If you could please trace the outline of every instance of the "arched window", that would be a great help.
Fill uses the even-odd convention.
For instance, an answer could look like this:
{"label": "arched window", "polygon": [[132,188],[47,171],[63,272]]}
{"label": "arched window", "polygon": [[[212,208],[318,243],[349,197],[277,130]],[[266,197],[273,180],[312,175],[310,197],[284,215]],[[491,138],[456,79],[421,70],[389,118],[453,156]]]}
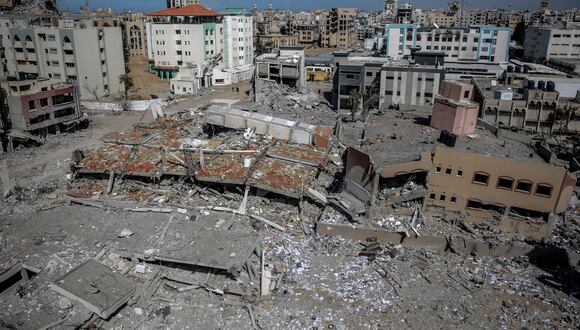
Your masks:
{"label": "arched window", "polygon": [[475,172],[473,178],[472,183],[476,184],[483,185],[487,186],[489,182],[489,174],[485,172]]}
{"label": "arched window", "polygon": [[16,43],[16,41],[21,41],[19,37],[17,36],[19,35],[15,35],[13,39]]}
{"label": "arched window", "polygon": [[533,182],[528,180],[518,180],[516,186],[515,191],[523,193],[527,193],[527,194],[531,193],[533,185]]}
{"label": "arched window", "polygon": [[63,42],[66,43],[71,43],[70,38],[67,36],[66,35],[63,39]]}
{"label": "arched window", "polygon": [[32,42],[32,38],[28,35],[25,37],[25,41],[30,42]]}
{"label": "arched window", "polygon": [[553,189],[553,187],[551,184],[545,183],[538,183],[536,186],[534,194],[539,196],[546,197],[551,197]]}
{"label": "arched window", "polygon": [[510,192],[513,188],[515,180],[513,178],[505,176],[500,176],[497,181],[496,187],[500,189],[510,190]]}

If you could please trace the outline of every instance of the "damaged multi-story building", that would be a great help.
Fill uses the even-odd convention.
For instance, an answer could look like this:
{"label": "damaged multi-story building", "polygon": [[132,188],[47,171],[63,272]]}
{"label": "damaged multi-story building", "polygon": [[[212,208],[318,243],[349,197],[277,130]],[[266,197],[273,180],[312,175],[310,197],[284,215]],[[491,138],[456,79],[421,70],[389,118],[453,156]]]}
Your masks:
{"label": "damaged multi-story building", "polygon": [[304,48],[301,46],[296,46],[292,47],[281,47],[277,53],[271,53],[263,54],[255,59],[255,64],[256,68],[255,72],[254,87],[254,91],[256,100],[258,103],[261,96],[261,92],[264,87],[266,82],[269,81],[300,89],[304,87],[306,83],[305,60]]}
{"label": "damaged multi-story building", "polygon": [[357,39],[357,35],[355,23],[356,9],[352,8],[333,8],[329,11],[321,14],[320,22],[321,26],[321,41],[320,43],[321,47],[346,49]]}
{"label": "damaged multi-story building", "polygon": [[4,48],[5,59],[7,71],[5,75],[23,79],[45,77],[64,82],[77,80],[81,99],[93,100],[99,98],[120,96],[124,91],[124,85],[119,79],[119,75],[125,73],[125,62],[123,54],[123,41],[120,27],[93,27],[86,22],[93,22],[87,17],[77,20],[44,15],[27,17],[6,15],[0,17],[2,24],[0,28],[1,41]]}
{"label": "damaged multi-story building", "polygon": [[14,147],[14,142],[32,140],[37,142],[48,133],[57,134],[63,132],[78,125],[83,118],[78,92],[78,87],[74,84],[56,81],[45,78],[26,80],[7,80],[0,83],[5,95],[6,109],[7,113],[2,114],[3,124],[7,139],[8,151]]}
{"label": "damaged multi-story building", "polygon": [[[560,214],[567,208],[574,190],[575,176],[558,162],[547,163],[526,144],[496,137],[493,133],[480,129],[468,136],[454,136],[448,139],[449,134],[423,125],[428,121],[427,113],[397,112],[390,111],[380,116],[371,116],[364,130],[365,142],[347,149],[345,181],[347,194],[350,200],[358,201],[358,208],[353,207],[350,211],[354,216],[365,211],[365,205],[379,208],[417,200],[425,208],[440,207],[459,216],[466,216],[475,221],[493,218],[495,213],[503,216],[498,229],[511,232],[535,231],[540,237],[549,234],[550,229],[548,221],[550,214]],[[349,129],[341,127],[340,140],[348,145],[355,142],[349,140]],[[528,216],[535,220],[526,222],[520,216]]]}

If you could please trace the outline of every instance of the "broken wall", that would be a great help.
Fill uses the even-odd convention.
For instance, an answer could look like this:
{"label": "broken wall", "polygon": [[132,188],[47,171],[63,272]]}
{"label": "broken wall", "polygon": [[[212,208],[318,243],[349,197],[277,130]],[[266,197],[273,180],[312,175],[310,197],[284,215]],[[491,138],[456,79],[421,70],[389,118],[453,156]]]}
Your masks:
{"label": "broken wall", "polygon": [[363,152],[351,147],[349,147],[347,151],[346,174],[345,176],[346,190],[360,200],[367,203],[369,202],[373,203],[378,189],[378,181],[379,177],[376,172],[375,167],[370,156]]}
{"label": "broken wall", "polygon": [[387,165],[383,166],[380,170],[380,174],[382,178],[391,178],[397,176],[409,174],[414,173],[427,172],[431,169],[433,165],[430,152],[425,150],[421,155],[420,159],[416,161]]}

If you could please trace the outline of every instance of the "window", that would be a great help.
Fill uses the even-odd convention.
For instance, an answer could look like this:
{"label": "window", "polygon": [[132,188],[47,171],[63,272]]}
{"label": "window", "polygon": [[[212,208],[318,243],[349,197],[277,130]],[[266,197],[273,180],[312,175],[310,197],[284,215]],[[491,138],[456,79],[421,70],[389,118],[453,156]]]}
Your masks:
{"label": "window", "polygon": [[457,172],[457,176],[461,177],[463,175],[463,171],[462,170],[458,170]]}
{"label": "window", "polygon": [[511,190],[513,189],[514,179],[507,177],[500,177],[498,180],[496,188]]}
{"label": "window", "polygon": [[440,199],[441,201],[445,201],[446,199],[446,195],[442,194],[441,196],[440,194]]}
{"label": "window", "polygon": [[435,199],[436,197],[436,195],[432,193],[431,195],[430,193],[430,199]]}
{"label": "window", "polygon": [[44,98],[40,99],[40,107],[43,108],[47,106],[48,106],[48,100],[47,98]]}
{"label": "window", "polygon": [[464,94],[464,98],[470,98],[470,92],[469,91],[465,91]]}
{"label": "window", "polygon": [[29,108],[30,111],[35,110],[36,110],[35,102],[32,100],[28,102]]}
{"label": "window", "polygon": [[456,203],[456,196],[452,196],[450,200],[451,203]]}
{"label": "window", "polygon": [[489,177],[490,176],[486,173],[482,172],[476,172],[474,175],[472,183],[484,185],[488,185]]}
{"label": "window", "polygon": [[49,41],[55,41],[56,39],[55,35],[52,35],[51,34],[47,35],[48,42]]}
{"label": "window", "polygon": [[452,169],[451,168],[447,168],[445,172],[445,174],[450,175],[451,175],[452,171]]}
{"label": "window", "polygon": [[527,193],[531,193],[532,188],[533,184],[531,181],[525,180],[519,180],[516,185],[516,189],[514,189],[518,192]]}
{"label": "window", "polygon": [[535,195],[546,197],[551,197],[552,190],[553,188],[551,185],[547,184],[537,184],[535,191]]}
{"label": "window", "polygon": [[441,167],[439,166],[436,167],[436,172],[439,173],[441,172]]}

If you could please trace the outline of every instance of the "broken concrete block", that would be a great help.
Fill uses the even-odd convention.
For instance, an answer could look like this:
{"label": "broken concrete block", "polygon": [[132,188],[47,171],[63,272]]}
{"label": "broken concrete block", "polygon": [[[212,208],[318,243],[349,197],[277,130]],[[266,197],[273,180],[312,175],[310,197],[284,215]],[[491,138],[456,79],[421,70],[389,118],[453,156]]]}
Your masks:
{"label": "broken concrete block", "polygon": [[66,310],[72,308],[72,303],[68,298],[64,297],[60,297],[58,302],[60,310]]}
{"label": "broken concrete block", "polygon": [[135,267],[135,272],[143,274],[146,270],[146,266],[143,264],[137,264]]}
{"label": "broken concrete block", "polygon": [[106,319],[123,305],[127,302],[136,289],[136,284],[133,280],[118,273],[113,272],[113,270],[108,267],[91,259],[86,262],[76,267],[51,285],[52,289],[67,298],[79,302],[88,309],[102,318]]}

